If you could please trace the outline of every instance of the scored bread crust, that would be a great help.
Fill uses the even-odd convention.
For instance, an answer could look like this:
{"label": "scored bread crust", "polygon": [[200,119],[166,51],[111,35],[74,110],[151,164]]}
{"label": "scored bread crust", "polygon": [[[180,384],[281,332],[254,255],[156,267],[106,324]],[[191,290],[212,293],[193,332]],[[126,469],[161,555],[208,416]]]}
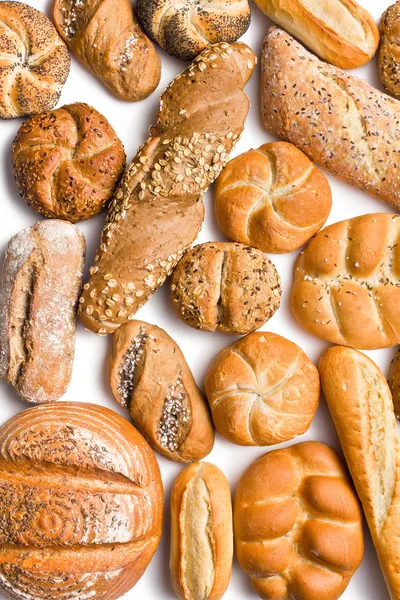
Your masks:
{"label": "scored bread crust", "polygon": [[204,458],[211,452],[214,442],[214,429],[206,401],[198,388],[188,365],[178,345],[163,329],[145,322],[134,320],[120,327],[113,336],[113,342],[109,360],[109,376],[111,388],[116,399],[120,404],[127,407],[134,423],[140,430],[153,448],[170,460],[182,462],[190,462]]}
{"label": "scored bread crust", "polygon": [[400,546],[398,532],[400,517],[400,448],[397,433],[391,394],[385,378],[375,363],[365,355],[353,349],[342,347],[335,347],[327,350],[322,357],[319,366],[322,386],[356,490],[361,501],[391,598],[397,600],[400,596]]}
{"label": "scored bread crust", "polygon": [[51,109],[57,104],[64,84],[68,76],[70,67],[70,58],[67,48],[49,19],[43,14],[34,8],[21,2],[7,1],[2,0],[0,4],[0,53],[1,57],[0,82],[0,118],[9,119],[34,114]]}
{"label": "scored bread crust", "polygon": [[163,509],[163,489],[159,468],[153,452],[143,438],[130,423],[109,409],[93,404],[64,402],[57,404],[49,404],[24,411],[0,427],[0,590],[8,599],[21,600],[33,597],[37,600],[74,598],[100,600],[115,600],[131,589],[142,575],[156,550],[161,536]]}
{"label": "scored bread crust", "polygon": [[299,323],[312,334],[332,343],[367,349],[386,348],[400,343],[400,215],[385,214],[365,215],[330,225],[319,232],[300,255],[295,265],[295,275],[291,299],[292,310]]}
{"label": "scored bread crust", "polygon": [[[190,600],[201,597],[205,600],[220,600],[228,587],[232,568],[233,552],[232,509],[230,489],[227,481],[221,470],[211,463],[201,462],[189,466],[180,473],[174,484],[171,497],[171,537],[170,568],[172,583],[176,594],[182,600]],[[200,588],[202,593],[197,595],[194,591]]]}
{"label": "scored bread crust", "polygon": [[128,168],[112,201],[89,281],[84,287],[80,308],[80,318],[85,327],[102,335],[115,331],[120,325],[132,319],[137,311],[163,283],[187,248],[193,243],[200,229],[204,215],[202,194],[219,174],[242,131],[249,108],[249,100],[242,90],[255,69],[256,56],[245,44],[217,44],[205,50],[188,69],[174,80],[161,97],[157,126],[151,129],[151,136]]}
{"label": "scored bread crust", "polygon": [[86,68],[102,81],[112,94],[122,100],[132,102],[146,98],[155,90],[159,83],[161,75],[161,60],[154,46],[141,29],[131,4],[130,0],[54,0],[53,11],[53,19],[59,33],[71,51]]}

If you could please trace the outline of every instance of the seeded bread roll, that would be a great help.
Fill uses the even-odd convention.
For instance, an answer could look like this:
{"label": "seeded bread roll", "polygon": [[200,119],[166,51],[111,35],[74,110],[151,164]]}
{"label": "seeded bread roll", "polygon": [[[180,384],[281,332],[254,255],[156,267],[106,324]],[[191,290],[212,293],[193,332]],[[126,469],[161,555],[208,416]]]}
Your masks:
{"label": "seeded bread roll", "polygon": [[134,422],[154,449],[170,460],[182,462],[191,462],[203,458],[211,452],[214,442],[214,430],[207,404],[196,384],[189,367],[179,347],[165,331],[156,326],[140,321],[132,321],[119,328],[113,337],[113,345],[109,360],[109,370],[110,384],[116,400],[122,405],[127,407]]}
{"label": "seeded bread roll", "polygon": [[400,44],[400,3],[398,2],[389,7],[382,16],[380,28],[381,36],[381,43],[379,53],[379,67],[380,77],[383,84],[390,93],[399,98],[400,96],[400,52],[399,48]]}
{"label": "seeded bread roll", "polygon": [[70,67],[70,59],[67,48],[49,19],[43,14],[34,8],[21,2],[8,1],[2,0],[0,4],[0,54],[1,58],[0,77],[0,118],[9,119],[34,114],[51,109],[57,104],[64,84],[68,76]]}
{"label": "seeded bread roll", "polygon": [[7,247],[0,282],[0,377],[13,386],[25,401],[35,403],[51,402],[60,398],[66,391],[71,378],[75,344],[76,309],[81,285],[86,245],[83,234],[73,225],[65,221],[54,220],[40,222],[28,229],[23,230],[12,238]]}
{"label": "seeded bread roll", "polygon": [[220,600],[228,587],[232,568],[233,550],[232,515],[231,495],[227,480],[218,467],[209,463],[196,463],[183,470],[175,481],[171,497],[171,543],[170,566],[172,582],[176,595],[182,600]]}
{"label": "seeded bread roll", "polygon": [[54,0],[53,11],[53,19],[59,33],[78,60],[91,72],[102,81],[113,95],[122,100],[133,102],[147,97],[155,90],[159,83],[161,74],[161,61],[154,46],[141,29],[134,13],[130,0]]}
{"label": "seeded bread roll", "polygon": [[230,161],[217,180],[215,188],[215,211],[218,224],[223,233],[232,240],[256,247],[266,253],[280,253],[291,252],[304,244],[323,226],[329,215],[332,203],[332,196],[328,180],[301,151],[291,144],[283,142],[273,142],[264,145],[256,150],[251,150]]}
{"label": "seeded bread roll", "polygon": [[93,108],[83,103],[74,103],[51,112],[33,116],[22,124],[13,145],[13,166],[14,176],[21,195],[28,204],[39,213],[50,218],[60,218],[75,222],[92,217],[101,211],[113,194],[124,171],[126,157],[122,143],[107,120]]}
{"label": "seeded bread roll", "polygon": [[143,574],[157,548],[161,536],[163,509],[163,488],[158,465],[152,450],[134,427],[116,413],[98,405],[64,402],[32,408],[19,414],[0,427],[0,593],[10,600],[86,600],[115,600],[129,591]]}
{"label": "seeded bread roll", "polygon": [[176,267],[171,280],[171,294],[173,305],[182,320],[191,327],[206,331],[214,331],[218,330],[231,334],[246,334],[258,329],[273,316],[280,304],[281,294],[280,278],[274,266],[264,254],[257,249],[235,243],[208,242],[197,246],[185,254]]}
{"label": "seeded bread roll", "polygon": [[393,404],[396,417],[400,420],[400,351],[398,351],[396,355],[391,364],[388,383],[392,394],[393,400]]}
{"label": "seeded bread roll", "polygon": [[250,24],[251,14],[248,0],[184,0],[178,3],[174,0],[138,0],[137,7],[139,18],[147,34],[154,40],[170,55],[182,60],[192,60],[210,44],[221,42],[235,42],[246,32]]}
{"label": "seeded bread roll", "polygon": [[400,102],[378,91],[362,80],[323,62],[309,52],[287,33],[278,28],[271,28],[266,37],[263,49],[262,82],[262,108],[264,124],[268,131],[292,143],[302,150],[315,162],[321,164],[340,178],[400,210]]}
{"label": "seeded bread roll", "polygon": [[129,167],[112,202],[109,214],[102,234],[100,246],[80,301],[80,318],[85,327],[101,335],[115,331],[121,324],[126,323],[163,283],[182,255],[194,241],[200,229],[205,214],[201,195],[219,174],[242,131],[249,108],[249,100],[242,90],[255,69],[256,57],[245,44],[220,44],[205,50],[191,66],[174,80],[161,97],[157,126],[151,129],[151,136]]}

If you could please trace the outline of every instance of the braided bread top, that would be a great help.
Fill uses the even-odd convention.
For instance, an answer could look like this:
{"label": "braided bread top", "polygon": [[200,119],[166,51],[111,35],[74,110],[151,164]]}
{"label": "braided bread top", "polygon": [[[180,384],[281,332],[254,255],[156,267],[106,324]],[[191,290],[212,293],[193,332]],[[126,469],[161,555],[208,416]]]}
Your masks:
{"label": "braided bread top", "polygon": [[400,342],[400,216],[389,214],[370,214],[333,224],[318,233],[297,260],[292,295],[292,309],[299,323],[312,334],[332,343],[364,349],[374,349],[394,346]]}
{"label": "braided bread top", "polygon": [[32,7],[20,2],[8,1],[1,1],[0,9],[0,118],[6,119],[30,115],[53,108],[58,101],[63,86],[69,74],[70,58],[67,49],[50,20],[43,14]]}

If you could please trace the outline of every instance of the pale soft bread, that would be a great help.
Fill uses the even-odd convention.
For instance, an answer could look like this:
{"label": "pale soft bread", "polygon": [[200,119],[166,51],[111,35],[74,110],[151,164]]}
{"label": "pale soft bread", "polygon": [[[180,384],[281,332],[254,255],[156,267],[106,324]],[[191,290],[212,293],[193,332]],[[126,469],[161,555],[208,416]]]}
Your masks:
{"label": "pale soft bread", "polygon": [[264,41],[262,72],[262,108],[264,125],[272,133],[294,144],[311,158],[345,181],[373,195],[396,208],[400,209],[400,102],[380,92],[362,80],[319,60],[287,33],[278,28],[271,28]]}
{"label": "pale soft bread", "polygon": [[150,95],[159,84],[161,73],[161,62],[155,47],[141,29],[135,14],[130,0],[54,0],[53,11],[53,19],[59,33],[71,51],[82,64],[105,84],[111,93],[119,99],[132,102],[140,100]]}
{"label": "pale soft bread", "polygon": [[244,337],[218,354],[207,372],[204,384],[214,423],[220,434],[230,441],[237,444],[266,446],[287,441],[303,433],[309,428],[319,404],[320,387],[318,371],[302,350],[294,343],[276,334],[265,332],[257,332]]}
{"label": "pale soft bread", "polygon": [[223,44],[207,48],[189,68],[174,80],[161,97],[157,126],[151,128],[151,136],[128,168],[111,205],[89,281],[84,287],[80,309],[80,318],[85,327],[102,335],[115,331],[120,325],[130,320],[164,282],[183,254],[194,241],[200,229],[204,216],[202,194],[220,173],[241,133],[249,110],[249,101],[243,90],[256,65],[256,56],[245,44]]}
{"label": "pale soft bread", "polygon": [[379,44],[379,31],[375,22],[370,14],[354,0],[255,0],[257,5],[275,22],[300,40],[322,59],[339,67],[349,69],[356,68],[366,63],[374,56]]}
{"label": "pale soft bread", "polygon": [[397,2],[388,8],[382,16],[380,27],[381,41],[379,52],[379,67],[380,77],[383,84],[390,93],[399,98],[400,96],[400,3]]}
{"label": "pale soft bread", "polygon": [[319,367],[323,391],[337,431],[347,463],[365,514],[391,598],[395,600],[400,599],[400,537],[398,533],[400,526],[400,448],[397,434],[391,394],[385,378],[375,363],[363,354],[353,349],[341,347],[335,347],[327,350],[321,359]]}
{"label": "pale soft bread", "polygon": [[256,150],[251,150],[230,161],[217,180],[215,188],[215,212],[218,224],[223,233],[232,240],[253,246],[267,253],[284,253],[293,251],[303,245],[323,226],[329,215],[332,203],[332,196],[328,180],[301,151],[291,144],[284,142],[273,142],[264,145]]}
{"label": "pale soft bread", "polygon": [[115,398],[122,405],[127,407],[135,425],[139,428],[153,448],[167,458],[181,462],[191,462],[202,459],[211,452],[214,442],[214,429],[206,401],[196,384],[190,369],[178,345],[163,329],[145,322],[134,320],[120,327],[113,336],[113,342],[109,360],[109,380]]}
{"label": "pale soft bread", "polygon": [[171,499],[171,545],[170,564],[171,578],[175,592],[181,600],[220,600],[228,587],[232,568],[233,550],[232,515],[231,495],[227,480],[219,468],[209,463],[195,463],[181,472],[174,484]]}
{"label": "pale soft bread", "polygon": [[394,409],[396,417],[400,420],[400,351],[398,351],[396,355],[391,364],[388,381],[390,389],[392,394],[393,402]]}
{"label": "pale soft bread", "polygon": [[300,255],[295,265],[295,275],[291,299],[293,313],[300,324],[312,334],[332,343],[364,349],[378,349],[397,345],[400,341],[400,215],[384,214],[370,214],[333,224],[320,231]]}
{"label": "pale soft bread", "polygon": [[234,531],[236,555],[241,567],[250,577],[255,590],[263,600],[337,600],[343,593],[362,559],[364,546],[363,541],[362,512],[355,492],[342,461],[332,449],[320,442],[306,442],[283,449],[267,453],[252,464],[240,479],[234,499]]}

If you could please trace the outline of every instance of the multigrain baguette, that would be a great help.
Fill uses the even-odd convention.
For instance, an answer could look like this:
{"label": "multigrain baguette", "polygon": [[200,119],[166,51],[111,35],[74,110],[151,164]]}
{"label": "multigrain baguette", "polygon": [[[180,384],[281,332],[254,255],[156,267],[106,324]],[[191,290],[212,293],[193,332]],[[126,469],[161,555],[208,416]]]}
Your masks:
{"label": "multigrain baguette", "polygon": [[271,28],[266,37],[263,49],[262,80],[262,108],[265,127],[272,133],[294,144],[314,160],[345,181],[364,190],[400,210],[400,102],[380,92],[361,80],[321,61],[310,53],[287,33],[280,28]]}
{"label": "multigrain baguette", "polygon": [[129,167],[112,202],[90,278],[80,300],[80,318],[85,327],[102,335],[115,331],[120,325],[132,319],[137,311],[163,283],[187,248],[194,242],[203,221],[204,211],[201,195],[219,174],[242,131],[249,108],[249,101],[243,90],[255,67],[256,57],[246,45],[221,43],[206,49],[184,73],[178,76],[161,97],[157,126],[151,128],[151,136]]}
{"label": "multigrain baguette", "polygon": [[327,350],[321,359],[319,367],[323,389],[342,447],[348,466],[364,511],[386,581],[390,595],[393,600],[399,600],[400,596],[400,448],[397,434],[391,394],[385,378],[373,361],[361,353],[353,349],[341,347],[334,347]]}

